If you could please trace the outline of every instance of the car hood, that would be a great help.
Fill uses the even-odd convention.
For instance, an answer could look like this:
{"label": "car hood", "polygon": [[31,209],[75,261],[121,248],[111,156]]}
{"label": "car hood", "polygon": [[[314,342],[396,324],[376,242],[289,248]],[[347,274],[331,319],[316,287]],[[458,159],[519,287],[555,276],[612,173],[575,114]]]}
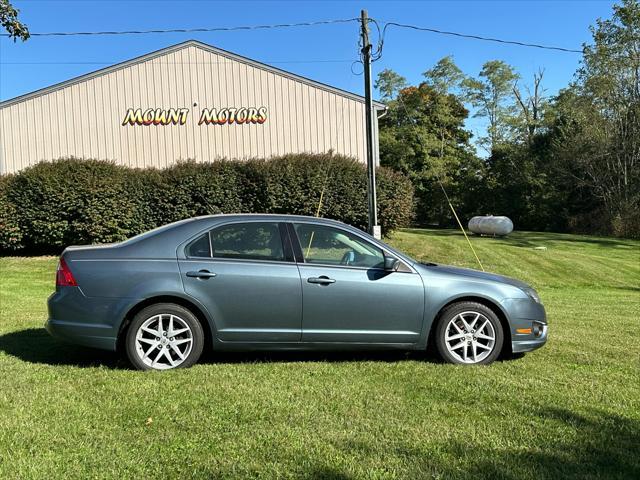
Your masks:
{"label": "car hood", "polygon": [[532,287],[521,281],[508,277],[487,272],[445,265],[435,264],[428,264],[420,263],[415,266],[420,270],[427,272],[434,272],[449,276],[458,276],[469,277],[484,281],[506,284],[520,288],[528,289]]}

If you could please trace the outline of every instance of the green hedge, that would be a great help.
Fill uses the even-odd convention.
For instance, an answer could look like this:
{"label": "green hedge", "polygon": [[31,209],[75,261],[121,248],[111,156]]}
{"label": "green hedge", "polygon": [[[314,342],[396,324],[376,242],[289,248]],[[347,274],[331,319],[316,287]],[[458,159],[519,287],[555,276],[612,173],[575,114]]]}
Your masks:
{"label": "green hedge", "polygon": [[23,247],[22,242],[22,235],[21,230],[18,224],[17,212],[13,204],[7,197],[10,184],[13,180],[13,176],[0,176],[0,250],[19,250]]}
{"label": "green hedge", "polygon": [[[132,169],[104,161],[69,158],[40,163],[17,174],[0,178],[0,251],[56,252],[68,245],[115,242],[163,224],[198,215],[225,213],[281,213],[315,215],[320,203],[320,216],[337,219],[364,229],[367,223],[366,174],[364,167],[353,159],[331,154],[304,154],[278,157],[266,160],[235,161],[223,160],[210,163],[180,162],[166,169]],[[377,170],[379,218],[385,234],[410,223],[413,212],[413,189],[408,179],[393,171],[382,168]]]}

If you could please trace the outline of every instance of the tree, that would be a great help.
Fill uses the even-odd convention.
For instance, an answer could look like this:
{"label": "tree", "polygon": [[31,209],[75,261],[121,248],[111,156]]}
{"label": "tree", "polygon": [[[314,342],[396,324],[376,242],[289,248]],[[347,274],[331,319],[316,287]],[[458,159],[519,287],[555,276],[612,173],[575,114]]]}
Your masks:
{"label": "tree", "polygon": [[477,110],[475,117],[483,117],[488,120],[487,137],[481,138],[481,144],[491,153],[500,144],[506,141],[509,137],[508,133],[510,121],[514,114],[513,93],[513,88],[519,76],[512,67],[502,61],[495,60],[484,63],[478,79],[470,78],[464,80],[463,85],[466,94],[470,102]]}
{"label": "tree", "polygon": [[380,92],[380,97],[381,101],[386,102],[392,100],[401,89],[407,86],[407,82],[405,78],[390,69],[383,69],[378,75],[374,85],[376,89]]}
{"label": "tree", "polygon": [[554,155],[568,181],[575,183],[579,187],[588,188],[599,201],[609,225],[607,229],[621,235],[640,236],[640,3],[636,0],[624,0],[614,7],[613,17],[608,20],[598,20],[596,26],[592,27],[593,45],[584,46],[582,67],[578,71],[574,83],[557,97],[555,106],[556,114],[554,146]]}
{"label": "tree", "polygon": [[459,67],[454,63],[453,56],[449,55],[440,59],[434,66],[423,73],[426,80],[426,83],[442,94],[452,93],[460,87],[465,78],[465,76]]}
{"label": "tree", "polygon": [[425,82],[417,86],[411,86],[400,90],[395,99],[389,102],[387,114],[380,119],[380,152],[381,164],[402,172],[411,178],[416,190],[417,206],[417,219],[423,222],[451,223],[449,208],[440,189],[440,182],[447,190],[454,203],[459,206],[463,203],[458,191],[468,192],[469,177],[477,177],[483,166],[473,153],[469,143],[471,134],[464,129],[464,122],[469,113],[454,95],[443,94]]}
{"label": "tree", "polygon": [[542,82],[544,71],[540,70],[534,74],[533,89],[527,86],[525,89],[526,97],[518,87],[517,81],[513,88],[513,93],[517,101],[517,104],[520,109],[520,114],[515,126],[518,135],[525,138],[528,144],[532,144],[536,134],[542,122],[546,105],[546,100],[544,96],[545,91],[542,87]]}
{"label": "tree", "polygon": [[22,23],[18,20],[18,15],[19,11],[13,7],[9,0],[0,0],[0,24],[9,35],[9,38],[13,38],[14,42],[19,38],[23,41],[27,40],[30,35],[27,26]]}

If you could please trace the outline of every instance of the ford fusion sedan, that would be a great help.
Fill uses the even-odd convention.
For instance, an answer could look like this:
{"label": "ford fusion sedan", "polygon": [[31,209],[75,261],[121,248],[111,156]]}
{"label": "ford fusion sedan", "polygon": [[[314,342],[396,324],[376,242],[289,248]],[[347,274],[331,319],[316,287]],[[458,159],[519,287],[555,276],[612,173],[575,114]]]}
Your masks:
{"label": "ford fusion sedan", "polygon": [[510,278],[472,270],[421,263],[353,227],[327,219],[281,215],[214,215],[175,222],[113,245],[68,247],[61,255],[56,276],[56,290],[49,299],[47,329],[52,335],[81,345],[125,352],[135,368],[161,370],[194,365],[206,347],[216,350],[299,349],[392,349],[422,350],[435,348],[444,361],[456,364],[489,364],[504,352],[528,352],[544,345],[548,336],[545,311],[536,292],[526,284]]}

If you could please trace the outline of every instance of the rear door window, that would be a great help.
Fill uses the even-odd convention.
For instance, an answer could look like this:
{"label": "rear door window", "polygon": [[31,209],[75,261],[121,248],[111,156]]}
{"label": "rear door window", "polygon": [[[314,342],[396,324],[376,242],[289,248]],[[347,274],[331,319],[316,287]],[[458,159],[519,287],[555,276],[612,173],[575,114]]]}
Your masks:
{"label": "rear door window", "polygon": [[226,225],[215,229],[210,232],[211,237],[212,255],[215,258],[255,260],[285,261],[284,251],[278,223],[264,222],[249,222]]}
{"label": "rear door window", "polygon": [[185,252],[188,257],[211,257],[211,254],[209,238],[209,233],[207,233],[202,235],[192,242],[186,247]]}

